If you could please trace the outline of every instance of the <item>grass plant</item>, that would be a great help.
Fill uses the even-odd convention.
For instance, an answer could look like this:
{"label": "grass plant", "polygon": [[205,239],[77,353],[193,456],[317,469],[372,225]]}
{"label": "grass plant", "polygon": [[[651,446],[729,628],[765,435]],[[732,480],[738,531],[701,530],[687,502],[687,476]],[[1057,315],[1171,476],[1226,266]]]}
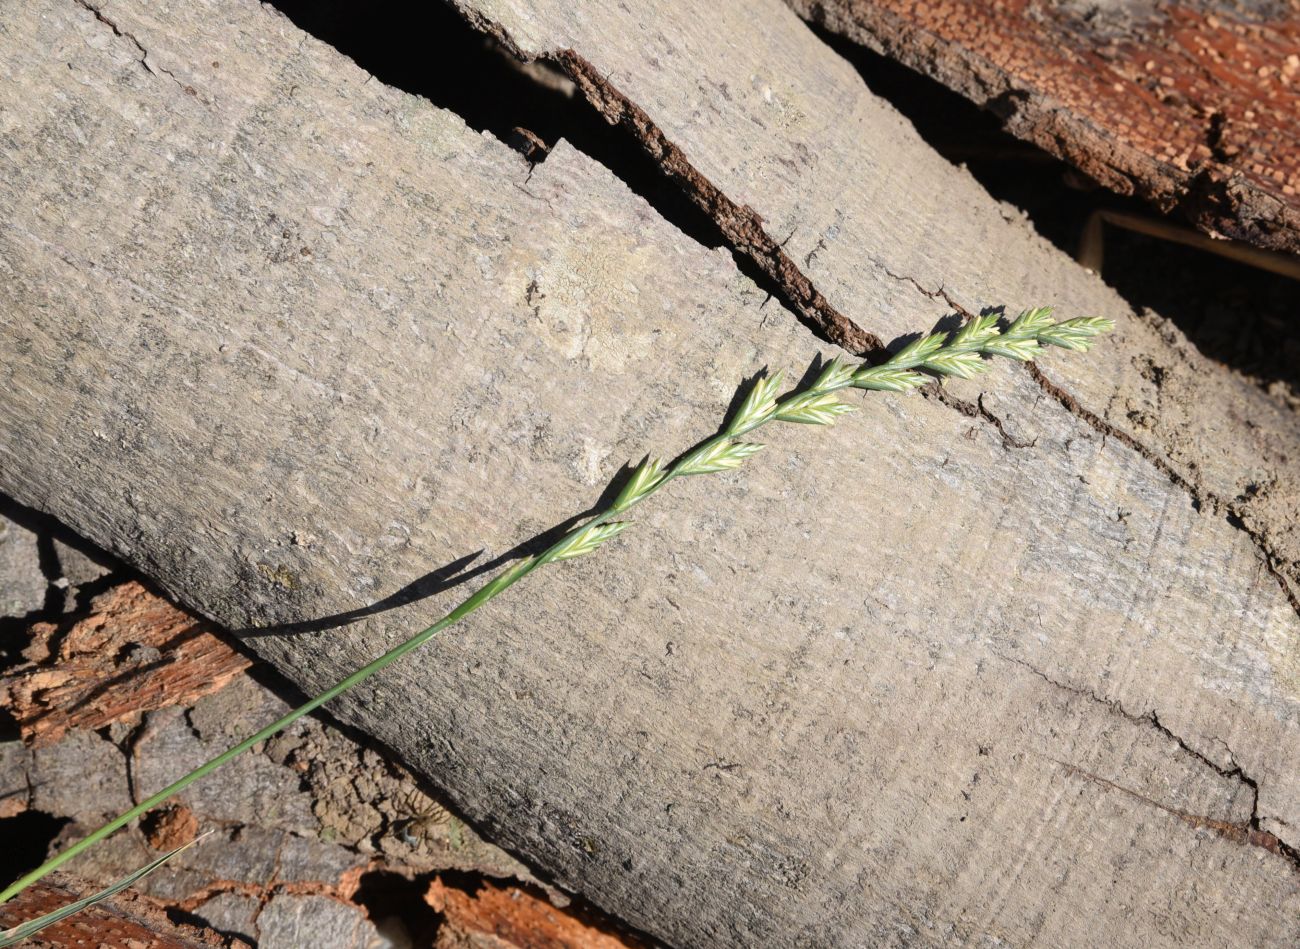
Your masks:
{"label": "grass plant", "polygon": [[[969,378],[990,368],[990,356],[1022,361],[1032,360],[1045,345],[1086,352],[1097,336],[1114,328],[1111,320],[1089,317],[1053,322],[1050,307],[1027,310],[1003,329],[996,314],[975,316],[954,333],[939,332],[917,338],[879,365],[853,364],[835,357],[805,386],[780,395],[783,372],[759,377],[717,433],[669,463],[647,456],[608,506],[563,536],[544,551],[515,562],[434,623],[292,711],[146,799],[0,891],[1,903],[232,759],[412,652],[542,567],[588,555],[632,526],[623,516],[678,478],[704,475],[737,468],[764,447],[745,437],[770,422],[828,425],[854,408],[840,399],[840,391],[851,388],[897,392],[916,388],[946,376]],[[20,927],[27,936],[56,919],[44,917]],[[117,885],[76,905],[78,909],[121,889]],[[16,929],[0,933],[0,946],[13,945]],[[161,864],[170,854],[128,878],[128,883]],[[66,907],[50,917],[64,918]]]}

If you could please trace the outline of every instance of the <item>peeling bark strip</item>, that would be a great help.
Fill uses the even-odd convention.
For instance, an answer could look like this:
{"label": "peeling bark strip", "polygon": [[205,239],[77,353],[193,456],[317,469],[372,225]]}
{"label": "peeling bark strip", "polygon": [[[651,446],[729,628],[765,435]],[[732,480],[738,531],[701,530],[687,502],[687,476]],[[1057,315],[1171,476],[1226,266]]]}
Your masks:
{"label": "peeling bark strip", "polygon": [[1146,198],[1165,211],[1179,211],[1199,228],[1283,252],[1300,253],[1300,9],[1295,4],[1237,0],[1174,4],[1141,2],[1105,5],[1027,0],[993,3],[975,0],[787,0],[805,19],[909,65],[997,114],[1010,132],[1071,163],[1109,189]]}
{"label": "peeling bark strip", "polygon": [[95,598],[89,616],[68,625],[40,623],[31,627],[32,640],[22,655],[29,661],[0,677],[0,697],[18,724],[24,741],[34,747],[57,741],[71,728],[97,729],[116,722],[137,721],[143,712],[186,703],[220,689],[249,667],[250,662],[199,621],[145,590],[138,582],[128,582]]}
{"label": "peeling bark strip", "polygon": [[[495,37],[522,59],[550,58],[565,66],[600,111],[628,124],[636,139],[711,213],[737,249],[783,281],[791,300],[813,291],[850,324],[889,341],[951,313],[969,314],[988,306],[1022,307],[1054,302],[1078,314],[1106,315],[1121,324],[1116,346],[1101,347],[1087,364],[1035,369],[1023,381],[1068,409],[1102,438],[1119,437],[1188,494],[1188,503],[1224,515],[1256,545],[1262,563],[1300,614],[1300,467],[1293,463],[1294,414],[1204,360],[1177,330],[1151,314],[1136,315],[1115,293],[1006,214],[968,175],[938,158],[892,110],[869,95],[860,78],[776,0],[721,0],[705,5],[663,3],[649,26],[632,10],[608,4],[571,5],[550,0],[457,0],[456,5],[475,27]],[[979,404],[981,381],[955,384],[948,405]],[[766,236],[754,242],[748,223],[736,237],[735,207]],[[718,37],[745,37],[718,55]],[[764,255],[765,246],[780,247],[781,262]],[[882,295],[881,274],[895,285]]]}
{"label": "peeling bark strip", "polygon": [[439,945],[458,945],[494,947],[501,949],[641,949],[645,943],[630,937],[621,937],[600,929],[557,908],[528,890],[518,886],[500,887],[485,880],[472,892],[446,883],[440,878],[434,878],[425,897],[427,904],[444,917],[445,932],[440,932]]}
{"label": "peeling bark strip", "polygon": [[[966,943],[1294,945],[1300,938],[1300,875],[1286,858],[1175,816],[1249,824],[1291,846],[1300,820],[1300,642],[1295,615],[1244,532],[1193,506],[1186,491],[1120,439],[1104,436],[1021,373],[997,372],[984,386],[952,387],[976,417],[929,398],[867,398],[851,421],[814,433],[791,426],[744,473],[677,485],[599,556],[541,574],[332,708],[450,792],[451,805],[555,880],[672,945]],[[387,88],[252,0],[170,5],[118,0],[103,12],[197,95],[140,68],[137,49],[71,0],[31,0],[5,21],[0,54],[0,489],[52,512],[231,629],[310,693],[335,681],[467,592],[445,588],[592,501],[624,462],[652,449],[672,454],[712,431],[737,382],[764,365],[801,371],[826,347],[737,270],[732,254],[697,246],[603,168],[562,142],[537,167],[428,102]],[[949,312],[935,286],[970,310],[989,298],[1061,299],[1128,323],[1092,360],[1042,361],[1041,370],[1109,423],[1139,427],[1173,465],[1213,484],[1282,470],[1300,442],[1259,397],[1123,306],[922,145],[784,6],[763,1],[618,10],[614,4],[572,6],[544,42],[539,18],[514,17],[509,32],[525,49],[575,49],[619,87],[737,207],[752,207],[840,312],[900,335]],[[1002,655],[1157,720],[1180,740],[1053,685]],[[131,774],[136,793],[174,778],[164,753]],[[1116,780],[1169,811],[1072,776],[1055,761]],[[185,718],[165,709],[146,739],[187,738]],[[220,806],[221,776],[189,790]],[[1256,493],[1287,496],[1285,476]],[[1286,523],[1252,503],[1265,528]]]}

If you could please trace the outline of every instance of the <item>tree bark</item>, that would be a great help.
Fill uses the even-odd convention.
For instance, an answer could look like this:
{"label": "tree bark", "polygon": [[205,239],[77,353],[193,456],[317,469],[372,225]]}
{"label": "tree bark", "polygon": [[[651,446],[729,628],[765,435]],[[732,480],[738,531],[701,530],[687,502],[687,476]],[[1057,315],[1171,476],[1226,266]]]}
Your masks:
{"label": "tree bark", "polygon": [[[1034,372],[1008,366],[939,395],[872,396],[832,430],[782,429],[744,470],[675,485],[600,555],[544,571],[334,708],[446,790],[462,810],[547,874],[672,944],[697,945],[1032,942],[1293,944],[1299,936],[1300,662],[1293,583],[1295,422],[1261,394],[1200,357],[1159,318],[1139,316],[935,156],[782,6],[740,2],[644,10],[646,36],[619,10],[498,4],[472,15],[523,54],[555,57],[602,107],[677,164],[669,170],[751,231],[723,228],[740,252],[764,258],[803,317],[886,339],[928,328],[953,307],[1050,302],[1122,321],[1092,359],[1049,354]],[[0,489],[65,521],[247,640],[306,690],[318,690],[436,617],[527,541],[588,506],[622,465],[648,451],[672,454],[713,432],[739,381],[765,365],[797,372],[833,350],[738,271],[731,254],[695,245],[599,165],[561,142],[537,168],[428,102],[389,89],[252,0],[176,5],[39,0],[6,10],[0,40],[0,330],[3,334]]]}
{"label": "tree bark", "polygon": [[1293,254],[1300,250],[1300,7],[1263,0],[1225,0],[1196,4],[1160,4],[1146,0],[1101,4],[1050,3],[1039,0],[1011,4],[961,0],[917,2],[848,0],[789,0],[791,7],[813,23],[907,64],[997,114],[1008,131],[1071,163],[1111,190],[1146,198],[1166,212],[1177,212],[1206,232]]}

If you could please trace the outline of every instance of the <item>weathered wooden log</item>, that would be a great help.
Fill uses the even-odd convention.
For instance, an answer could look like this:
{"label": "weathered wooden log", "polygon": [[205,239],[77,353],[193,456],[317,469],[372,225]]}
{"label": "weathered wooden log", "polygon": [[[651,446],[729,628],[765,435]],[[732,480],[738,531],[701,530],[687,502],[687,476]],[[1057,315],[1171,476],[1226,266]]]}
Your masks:
{"label": "weathered wooden log", "polygon": [[[1140,317],[930,152],[781,6],[717,3],[686,12],[667,2],[648,11],[650,37],[633,34],[618,10],[488,12],[518,50],[592,66],[586,90],[662,150],[721,217],[740,250],[767,257],[795,301],[852,346],[928,327],[949,305],[1051,301],[1124,320],[1098,360],[1046,358],[1038,375],[1008,369],[942,397],[873,397],[836,429],[776,431],[768,451],[739,473],[682,483],[599,556],[547,571],[337,705],[337,713],[389,745],[518,853],[603,906],[672,943],[729,945],[1000,941],[1291,944],[1299,937],[1300,665],[1282,503],[1294,503],[1295,422],[1257,392],[1204,361],[1157,318]],[[442,110],[383,86],[251,0],[185,6],[38,0],[6,11],[0,42],[0,330],[3,334],[0,489],[58,516],[249,641],[307,690],[319,688],[424,624],[465,589],[447,587],[591,503],[620,465],[650,449],[672,452],[711,432],[739,380],[764,364],[798,370],[829,348],[738,272],[730,255],[696,246],[599,166],[562,143],[536,168]],[[1244,478],[1261,478],[1255,500],[1230,493]]]}
{"label": "weathered wooden log", "polygon": [[1146,0],[1085,4],[1024,0],[990,3],[979,0],[788,0],[807,20],[905,63],[995,113],[1010,132],[1072,163],[1109,189],[1147,199],[1165,211],[1178,213],[1205,231],[1295,254],[1300,246],[1300,6],[1263,0],[1221,0],[1198,4],[1160,4]]}

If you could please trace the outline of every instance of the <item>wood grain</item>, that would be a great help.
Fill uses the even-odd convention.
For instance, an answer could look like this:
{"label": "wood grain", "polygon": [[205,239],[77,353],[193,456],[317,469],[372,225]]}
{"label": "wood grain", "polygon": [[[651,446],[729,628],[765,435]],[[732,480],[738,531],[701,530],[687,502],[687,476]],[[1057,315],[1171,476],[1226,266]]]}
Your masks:
{"label": "wood grain", "polygon": [[[1300,472],[1293,449],[1298,427],[1294,412],[1201,357],[1176,327],[1151,312],[1137,313],[1118,295],[1043,240],[1010,208],[992,200],[966,171],[942,160],[889,105],[869,94],[858,75],[775,0],[658,4],[650,21],[618,3],[567,4],[550,0],[456,0],[468,19],[524,58],[549,59],[566,71],[601,113],[639,141],[728,234],[735,247],[782,285],[802,312],[821,299],[827,308],[810,322],[835,342],[894,341],[955,312],[1054,304],[1070,315],[1106,315],[1118,320],[1120,345],[1104,348],[1088,361],[1066,361],[1030,374],[1041,395],[1067,407],[1102,437],[1122,439],[1186,489],[1194,501],[1247,531],[1300,610]],[[982,384],[954,385],[964,402],[978,406]],[[726,56],[715,53],[724,36]]]}

